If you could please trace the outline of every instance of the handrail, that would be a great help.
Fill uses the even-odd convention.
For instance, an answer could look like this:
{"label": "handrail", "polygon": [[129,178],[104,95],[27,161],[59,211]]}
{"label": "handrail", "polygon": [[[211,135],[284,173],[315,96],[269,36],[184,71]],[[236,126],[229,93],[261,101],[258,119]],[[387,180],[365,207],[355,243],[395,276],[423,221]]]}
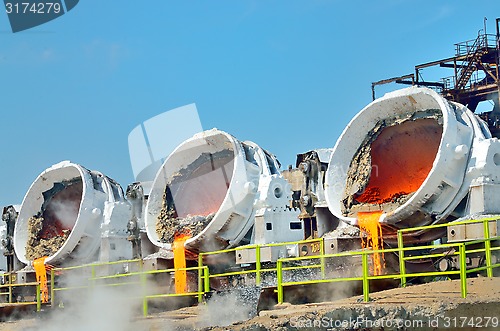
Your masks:
{"label": "handrail", "polygon": [[484,45],[484,47],[488,47],[490,46],[494,47],[496,44],[497,36],[494,34],[480,34],[474,39],[473,39],[458,43],[454,44],[455,46],[456,52],[456,56],[461,56],[467,54],[477,41],[480,45]]}
{"label": "handrail", "polygon": [[[92,288],[97,286],[110,287],[132,284],[129,282],[124,282],[100,284],[96,284],[95,281],[104,280],[122,279],[126,277],[139,276],[140,280],[139,282],[134,282],[133,284],[139,284],[143,287],[143,294],[141,298],[143,314],[146,318],[148,314],[148,299],[152,299],[166,297],[195,296],[201,297],[210,290],[208,280],[209,276],[208,267],[203,266],[201,267],[173,268],[167,269],[132,272],[115,274],[116,275],[96,276],[93,272],[92,276],[86,279],[86,285],[63,287],[57,288],[55,285],[55,271],[73,270],[78,268],[73,267],[63,268],[55,268],[51,270],[51,306],[55,308],[55,293],[58,291],[62,291],[82,289]],[[145,291],[147,284],[146,276],[155,274],[176,272],[176,270],[197,271],[202,284],[195,292],[177,293],[170,293],[148,294]],[[87,267],[97,265],[95,264],[88,264]],[[115,263],[123,263],[123,261],[118,261]],[[106,265],[110,263],[104,263],[100,265]]]}
{"label": "handrail", "polygon": [[[236,252],[240,250],[255,249],[256,253],[256,258],[255,269],[222,273],[216,274],[211,274],[210,278],[229,276],[242,274],[246,274],[255,273],[255,280],[257,286],[261,284],[261,274],[265,272],[272,272],[276,271],[276,268],[268,268],[262,269],[261,263],[262,265],[261,257],[260,253],[262,248],[267,247],[281,247],[291,245],[298,245],[317,242],[319,243],[319,249],[318,253],[322,254],[324,247],[323,242],[323,238],[313,238],[315,239],[310,239],[298,241],[277,243],[259,244],[255,244],[236,247],[228,249],[208,252],[203,252],[199,253],[198,260],[198,265],[199,267],[203,265],[203,257],[205,256],[221,254],[225,254],[233,252]],[[324,263],[320,265],[322,272],[324,274]]]}
{"label": "handrail", "polygon": [[425,226],[415,227],[403,229],[399,229],[398,232],[404,233],[405,232],[413,232],[423,230],[433,229],[443,227],[448,227],[457,225],[461,225],[479,223],[485,222],[500,221],[500,216],[496,216],[498,217],[491,217],[479,219],[466,220],[462,221],[450,222],[446,223],[429,225]]}
{"label": "handrail", "polygon": [[[475,70],[474,68],[476,64],[477,60],[477,53],[479,49],[488,48],[488,35],[484,34],[480,34],[474,41],[469,48],[469,41],[465,42],[465,54],[461,50],[464,43],[456,44],[457,52],[457,56],[466,55],[466,58],[461,62],[463,63],[467,62],[466,66],[461,66],[457,74],[456,84],[454,88],[459,89],[467,86],[469,80]],[[496,38],[494,44],[496,46]]]}
{"label": "handrail", "polygon": [[78,269],[87,268],[106,266],[119,264],[132,263],[139,262],[137,263],[142,263],[143,260],[139,259],[132,259],[128,260],[122,260],[106,262],[102,262],[92,263],[80,265],[65,267],[59,267],[53,268],[53,270],[60,271],[66,271]]}
{"label": "handrail", "polygon": [[[406,277],[413,277],[431,276],[448,275],[460,275],[461,295],[464,299],[467,295],[467,285],[466,280],[469,273],[487,270],[487,277],[492,277],[492,269],[500,267],[500,263],[494,264],[491,263],[491,251],[500,250],[500,247],[491,247],[491,241],[500,240],[500,236],[489,238],[489,222],[498,221],[500,217],[492,217],[476,220],[471,220],[463,221],[404,229],[398,231],[398,248],[373,250],[365,250],[332,254],[325,254],[313,256],[293,258],[282,258],[277,261],[277,287],[278,303],[283,303],[284,299],[284,287],[294,285],[344,281],[362,281],[363,287],[363,297],[364,301],[369,301],[369,280],[386,279],[400,279],[402,287],[406,286]],[[319,280],[297,281],[283,281],[283,271],[296,269],[293,267],[284,268],[283,264],[289,262],[310,259],[321,259],[339,257],[344,257],[347,256],[362,256],[362,275],[357,277],[343,277],[325,278],[324,276]],[[485,238],[466,242],[449,243],[445,244],[408,247],[403,247],[403,233],[435,228],[474,223],[483,223],[484,235]],[[405,261],[420,258],[426,258],[459,255],[459,270],[437,271],[413,273],[407,274],[405,268]],[[400,264],[399,274],[370,275],[368,268],[368,255],[381,253],[398,252]],[[466,254],[481,252],[485,251],[486,261],[487,265],[468,270],[466,264]],[[427,248],[454,248],[459,252],[449,253],[449,252],[426,254],[417,256],[405,257],[403,252],[426,249]],[[473,249],[467,250],[468,246],[480,244],[484,244],[484,249]]]}
{"label": "handrail", "polygon": [[[320,254],[324,253],[323,251],[322,238],[316,238],[314,239],[290,242],[265,244],[261,245],[257,244],[237,247],[229,249],[223,250],[199,253],[199,265],[195,267],[184,268],[176,270],[198,270],[198,291],[178,294],[174,293],[160,294],[146,294],[142,297],[143,303],[143,314],[147,317],[148,305],[148,299],[177,296],[188,296],[186,295],[198,296],[198,301],[202,303],[204,294],[210,291],[210,278],[240,274],[255,273],[257,285],[259,285],[261,272],[276,272],[278,268],[271,268],[261,269],[260,249],[264,247],[276,247],[317,242],[320,243]],[[175,268],[159,270],[141,271],[102,276],[96,276],[96,267],[135,262],[140,262],[142,267],[142,260],[137,259],[135,260],[126,260],[110,262],[96,263],[92,263],[84,265],[59,268],[53,268],[51,271],[51,302],[53,307],[55,300],[55,292],[87,288],[94,286],[117,286],[125,283],[111,283],[99,285],[95,284],[95,281],[102,280],[120,279],[125,277],[138,276],[141,278],[141,284],[145,285],[145,277],[149,274],[153,274],[175,272]],[[256,268],[253,270],[245,270],[232,273],[216,274],[210,274],[208,266],[203,265],[203,258],[204,256],[234,252],[246,249],[256,249]],[[57,288],[55,283],[56,274],[61,272],[82,269],[83,268],[91,268],[91,275],[87,280],[87,284],[82,286],[63,287]],[[324,273],[324,264],[306,267],[313,268],[320,268]]]}
{"label": "handrail", "polygon": [[[361,281],[363,285],[363,297],[364,301],[369,301],[369,280],[386,279],[400,279],[402,287],[406,286],[406,278],[411,277],[448,275],[460,275],[461,296],[466,298],[467,292],[466,276],[472,272],[477,272],[485,270],[490,278],[493,268],[500,267],[500,263],[491,264],[491,252],[500,250],[500,247],[491,247],[491,241],[500,240],[500,237],[489,238],[489,222],[500,221],[500,216],[474,220],[470,220],[403,229],[398,231],[398,247],[378,250],[364,249],[333,254],[324,254],[323,238],[318,238],[300,241],[259,245],[257,244],[237,247],[229,249],[209,252],[204,252],[199,254],[197,267],[182,268],[177,270],[198,270],[198,287],[196,292],[182,293],[153,294],[144,292],[142,296],[144,317],[148,315],[148,299],[177,296],[197,296],[199,303],[203,301],[203,295],[210,291],[210,278],[248,274],[255,274],[256,285],[260,285],[260,278],[262,272],[275,272],[277,276],[277,284],[278,302],[283,303],[283,290],[286,286],[343,281]],[[51,270],[51,302],[54,303],[54,293],[58,291],[96,286],[95,282],[101,280],[120,279],[133,276],[140,276],[140,283],[145,287],[147,275],[174,272],[175,268],[160,270],[142,271],[142,260],[127,260],[107,263],[95,263],[65,268],[55,268]],[[483,223],[486,238],[465,242],[450,243],[435,245],[423,245],[411,247],[404,247],[403,233],[458,225]],[[210,274],[209,266],[203,264],[203,257],[208,256],[235,252],[246,249],[255,249],[256,255],[255,269]],[[260,250],[264,247],[271,247],[304,244],[314,242],[320,243],[321,250],[318,255],[283,258],[279,258],[276,263],[276,267],[262,268]],[[459,256],[459,270],[443,271],[434,271],[415,273],[407,273],[405,269],[405,262],[410,260],[430,258],[448,257],[451,256]],[[331,277],[325,273],[325,260],[339,257],[361,257],[362,267],[362,275],[354,277]],[[370,275],[368,259],[369,255],[381,253],[397,253],[399,257],[399,273],[379,275]],[[68,270],[73,270],[89,266],[92,270],[91,276],[87,280],[87,286],[66,288],[56,288],[54,281],[57,272]],[[113,275],[96,276],[95,269],[99,266],[128,263],[126,262],[140,262],[141,270]],[[320,279],[298,281],[294,279],[284,281],[284,273],[292,270],[309,269],[320,269]],[[466,261],[467,254],[484,252],[486,257],[486,265],[467,270]],[[447,252],[405,256],[406,252],[433,248],[447,248]],[[309,265],[299,264],[290,266],[289,264],[295,262],[303,262],[308,260],[320,262]],[[108,283],[101,286],[117,286],[125,283]],[[484,249],[470,246],[484,244]]]}
{"label": "handrail", "polygon": [[499,41],[497,39],[497,35],[493,34],[478,34],[477,38],[454,44],[456,52],[455,56],[458,58],[465,56],[465,59],[462,59],[462,65],[458,67],[458,71],[455,72],[455,76],[441,78],[441,81],[444,86],[442,90],[444,91],[452,89],[459,89],[468,87],[486,85],[488,81],[484,77],[477,75],[477,71],[471,68],[476,65],[478,52],[480,50],[487,51],[496,48]]}
{"label": "handrail", "polygon": [[[500,263],[483,267],[467,270],[466,267],[466,254],[471,252],[466,251],[466,247],[465,243],[457,243],[453,244],[432,246],[436,248],[453,247],[458,248],[458,252],[460,263],[460,267],[458,271],[451,270],[449,271],[436,271],[412,273],[409,274],[405,272],[397,274],[373,275],[369,275],[368,264],[368,255],[376,254],[382,252],[400,252],[400,256],[403,251],[421,250],[422,246],[408,247],[380,250],[364,250],[356,252],[349,252],[297,258],[285,258],[277,260],[278,277],[277,281],[278,303],[283,303],[284,299],[284,295],[283,288],[287,286],[330,282],[349,281],[362,281],[363,285],[363,297],[365,302],[369,301],[369,280],[388,279],[403,279],[407,277],[439,276],[446,275],[460,275],[461,291],[461,295],[464,299],[467,295],[466,282],[466,277],[467,273],[483,270],[491,270],[494,268],[500,267]],[[362,275],[355,277],[337,277],[317,280],[297,281],[283,281],[283,264],[287,262],[309,259],[330,258],[345,256],[361,256],[362,258]],[[476,243],[487,242],[494,240],[500,240],[500,236],[476,241]],[[450,256],[446,253],[441,253],[440,256]],[[289,267],[288,270],[293,270],[295,267]],[[439,254],[432,254],[432,256],[439,256]]]}
{"label": "handrail", "polygon": [[[0,285],[0,288],[9,288],[9,292],[4,293],[0,293],[0,296],[4,295],[8,295],[9,297],[8,303],[14,305],[21,305],[36,304],[36,310],[37,312],[41,311],[41,302],[40,287],[40,283],[38,282],[20,283],[9,283],[3,284]],[[12,288],[15,287],[24,287],[24,286],[28,287],[29,286],[36,286],[35,301],[19,302],[12,302]]]}

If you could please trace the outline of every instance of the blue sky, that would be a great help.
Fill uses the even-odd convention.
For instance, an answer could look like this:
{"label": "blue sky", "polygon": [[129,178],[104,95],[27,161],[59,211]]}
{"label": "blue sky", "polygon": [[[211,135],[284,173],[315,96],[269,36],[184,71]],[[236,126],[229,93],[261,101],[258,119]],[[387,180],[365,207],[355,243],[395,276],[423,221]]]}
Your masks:
{"label": "blue sky", "polygon": [[474,5],[469,1],[293,1],[178,1],[82,0],[72,11],[57,19],[41,26],[15,34],[11,32],[6,13],[0,13],[0,124],[0,206],[21,202],[32,181],[46,168],[62,160],[70,160],[91,169],[98,170],[115,179],[125,187],[134,180],[128,153],[127,136],[136,125],[167,110],[196,102],[203,129],[218,127],[243,140],[252,140],[277,155],[284,166],[295,162],[295,154],[319,147],[332,147],[349,120],[371,100],[371,82],[413,72],[414,65],[454,55],[454,43],[474,38],[483,26],[483,17],[488,17],[488,32],[494,32],[494,22],[500,11],[500,1],[482,1]]}

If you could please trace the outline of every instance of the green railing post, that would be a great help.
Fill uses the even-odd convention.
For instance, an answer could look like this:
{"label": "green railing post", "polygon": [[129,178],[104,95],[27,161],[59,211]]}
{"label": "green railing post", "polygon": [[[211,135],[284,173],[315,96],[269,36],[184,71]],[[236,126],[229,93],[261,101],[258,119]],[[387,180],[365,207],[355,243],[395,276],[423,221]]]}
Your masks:
{"label": "green railing post", "polygon": [[260,245],[257,245],[255,249],[256,261],[256,268],[255,266],[256,277],[255,275],[256,286],[259,286],[261,281],[261,272],[260,274],[261,266],[261,256]]}
{"label": "green railing post", "polygon": [[148,300],[146,295],[144,295],[143,300],[143,317],[147,317],[148,315]]}
{"label": "green railing post", "polygon": [[320,257],[321,269],[321,274],[323,280],[325,277],[325,266],[324,249],[324,241],[322,237],[319,243],[320,243],[320,251],[321,259]]}
{"label": "green railing post", "polygon": [[459,248],[460,268],[460,274],[461,294],[462,298],[466,298],[467,294],[467,281],[466,260],[466,255],[465,246],[464,244],[460,244]]}
{"label": "green railing post", "polygon": [[12,271],[9,275],[9,303],[12,303],[12,278],[13,274]]}
{"label": "green railing post", "polygon": [[404,244],[403,239],[403,235],[402,231],[398,230],[397,235],[398,247],[399,251],[399,264],[401,280],[401,287],[406,287],[406,273],[405,268],[404,249],[403,251]]}
{"label": "green railing post", "polygon": [[94,287],[96,279],[95,281],[96,274],[95,267],[95,266],[93,263],[91,266],[91,286]]}
{"label": "green railing post", "polygon": [[[200,304],[203,300],[202,288],[204,283],[203,282],[204,276],[203,262],[203,258],[201,252],[198,256],[198,293],[199,291],[198,297],[198,301]],[[202,274],[203,272],[203,276]]]}
{"label": "green railing post", "polygon": [[369,274],[368,261],[368,256],[366,251],[365,250],[362,254],[362,266],[363,272],[362,276],[363,280],[362,279],[363,289],[363,293],[364,301],[367,302],[370,300],[369,297],[369,283],[368,278]]}
{"label": "green railing post", "polygon": [[209,270],[208,266],[205,266],[204,269],[204,293],[208,293],[210,290]]}
{"label": "green railing post", "polygon": [[146,317],[148,316],[148,302],[146,290],[147,281],[146,276],[144,269],[143,261],[141,261],[140,266],[140,278],[143,295],[143,316]]}
{"label": "green railing post", "polygon": [[41,311],[41,292],[40,294],[41,288],[40,284],[39,282],[36,286],[36,311],[39,312]]}
{"label": "green railing post", "polygon": [[484,220],[486,221],[483,221],[484,237],[485,241],[484,243],[485,247],[485,257],[487,269],[487,277],[493,277],[493,271],[491,267],[491,244],[490,240],[487,240],[490,238],[489,231],[489,221]]}
{"label": "green railing post", "polygon": [[282,304],[283,302],[284,297],[283,295],[282,276],[282,261],[279,259],[278,258],[277,265],[277,292],[278,304]]}
{"label": "green railing post", "polygon": [[50,272],[51,276],[51,282],[50,280],[51,291],[50,300],[51,304],[51,308],[54,308],[55,304],[55,298],[54,300],[55,294],[55,281],[54,276],[55,278],[55,273],[53,269],[52,268]]}

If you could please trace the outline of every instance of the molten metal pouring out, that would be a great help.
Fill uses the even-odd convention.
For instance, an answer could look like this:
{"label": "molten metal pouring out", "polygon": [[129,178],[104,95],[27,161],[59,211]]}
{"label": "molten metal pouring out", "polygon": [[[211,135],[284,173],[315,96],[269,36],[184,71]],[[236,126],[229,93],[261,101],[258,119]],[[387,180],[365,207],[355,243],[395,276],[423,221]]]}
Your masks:
{"label": "molten metal pouring out", "polygon": [[[373,250],[379,250],[383,249],[383,243],[381,225],[380,227],[379,219],[383,212],[381,211],[375,211],[373,212],[358,212],[358,224],[361,230],[360,234],[361,236],[361,240],[362,248],[368,248],[372,247]],[[374,253],[372,256],[373,268],[373,275],[381,275],[383,269],[385,265],[383,252],[378,253]],[[366,235],[366,237],[363,236],[363,231]]]}
{"label": "molten metal pouring out", "polygon": [[45,266],[45,261],[47,257],[48,256],[43,256],[45,257],[38,258],[33,261],[33,266],[35,270],[36,278],[40,285],[40,292],[41,298],[40,298],[42,303],[47,303],[49,300],[48,290],[47,279],[47,274]]}
{"label": "molten metal pouring out", "polygon": [[186,258],[185,241],[191,237],[190,233],[182,233],[176,232],[172,248],[174,256],[174,265],[175,271],[174,275],[175,283],[175,294],[182,294],[187,292],[187,273],[185,269],[186,267]]}

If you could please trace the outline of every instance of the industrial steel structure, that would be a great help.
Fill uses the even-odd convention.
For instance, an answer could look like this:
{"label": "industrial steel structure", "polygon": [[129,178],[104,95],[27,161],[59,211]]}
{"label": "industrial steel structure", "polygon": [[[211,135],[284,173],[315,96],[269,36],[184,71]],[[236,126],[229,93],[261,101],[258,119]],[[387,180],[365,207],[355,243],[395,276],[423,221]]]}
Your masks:
{"label": "industrial steel structure", "polygon": [[[63,293],[101,286],[132,285],[126,289],[140,288],[145,314],[149,300],[195,296],[201,301],[211,292],[252,288],[279,303],[287,299],[283,289],[342,281],[362,282],[364,299],[368,300],[369,280],[381,281],[381,288],[406,284],[409,277],[435,276],[460,277],[462,297],[466,297],[466,274],[493,276],[500,263],[500,132],[499,82],[500,19],[496,19],[497,35],[479,33],[477,39],[457,44],[455,57],[417,65],[413,74],[372,83],[373,97],[377,85],[395,82],[414,86],[385,94],[355,114],[332,148],[316,149],[297,155],[296,167],[281,171],[278,159],[273,154],[251,141],[240,141],[228,133],[215,129],[199,132],[181,143],[155,168],[153,162],[124,192],[121,185],[102,173],[68,161],[53,165],[39,175],[28,190],[21,205],[3,207],[0,230],[4,260],[0,295],[10,304],[36,298],[37,305],[65,300]],[[454,68],[454,75],[439,82],[424,82],[420,71],[433,66]],[[327,290],[321,286],[319,291],[302,291],[299,296],[304,300],[316,300]],[[486,100],[494,101],[493,111],[475,114],[478,104]],[[148,282],[154,282],[163,293],[148,293]]]}
{"label": "industrial steel structure", "polygon": [[[375,86],[394,82],[400,84],[429,87],[434,89],[450,101],[454,101],[462,104],[475,113],[478,105],[481,101],[491,101],[494,105],[491,111],[484,112],[479,115],[486,121],[493,136],[500,137],[500,112],[499,97],[500,85],[499,81],[500,45],[500,18],[496,18],[496,34],[487,34],[486,25],[478,33],[476,38],[455,44],[455,55],[451,57],[416,65],[414,73],[382,80],[372,83],[372,97],[375,101]],[[438,67],[453,70],[452,75],[448,74],[438,81],[425,81],[422,74],[425,69]]]}

